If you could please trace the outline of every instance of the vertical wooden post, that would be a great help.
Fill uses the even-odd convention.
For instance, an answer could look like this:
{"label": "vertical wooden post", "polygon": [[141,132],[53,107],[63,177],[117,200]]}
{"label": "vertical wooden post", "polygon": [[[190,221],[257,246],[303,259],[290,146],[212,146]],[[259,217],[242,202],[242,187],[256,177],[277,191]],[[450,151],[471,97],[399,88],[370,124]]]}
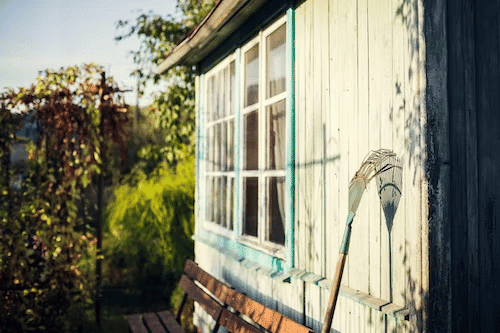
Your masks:
{"label": "vertical wooden post", "polygon": [[[103,107],[101,108],[100,123],[100,140],[99,144],[101,159],[100,168],[100,172],[98,176],[97,203],[97,218],[96,231],[97,241],[96,248],[97,246],[96,271],[96,296],[95,307],[96,323],[98,331],[101,332],[101,305],[102,293],[101,289],[102,273],[102,261],[101,257],[102,243],[102,229],[103,207],[103,190],[104,186],[105,158],[104,121]],[[101,78],[100,103],[104,103],[105,86],[106,76],[104,71]]]}

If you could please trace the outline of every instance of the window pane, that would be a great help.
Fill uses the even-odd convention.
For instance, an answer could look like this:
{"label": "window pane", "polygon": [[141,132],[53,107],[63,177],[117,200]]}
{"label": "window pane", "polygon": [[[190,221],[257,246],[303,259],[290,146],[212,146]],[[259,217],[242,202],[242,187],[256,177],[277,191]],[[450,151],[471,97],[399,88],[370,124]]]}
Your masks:
{"label": "window pane", "polygon": [[213,200],[214,218],[214,222],[218,224],[220,224],[221,219],[220,204],[220,197],[221,199],[220,190],[220,186],[219,177],[214,177],[214,196]]}
{"label": "window pane", "polygon": [[213,177],[207,177],[206,180],[206,206],[205,210],[206,216],[206,220],[211,221],[213,221],[213,201],[214,196],[213,187]]}
{"label": "window pane", "polygon": [[257,237],[258,233],[258,177],[249,177],[244,179],[244,223],[243,234],[249,235]]}
{"label": "window pane", "polygon": [[245,115],[244,114],[245,137],[245,162],[244,169],[249,170],[258,170],[258,111],[253,111]]}
{"label": "window pane", "polygon": [[212,126],[211,126],[206,129],[206,153],[205,151],[207,162],[206,160],[206,165],[207,171],[212,171],[213,169],[213,163],[212,165],[213,159],[213,133]]}
{"label": "window pane", "polygon": [[207,88],[207,114],[206,119],[207,117],[207,122],[210,122],[212,120],[213,110],[213,87],[214,77],[212,76],[208,79]]}
{"label": "window pane", "polygon": [[223,103],[221,104],[223,105],[222,110],[222,117],[225,117],[229,115],[229,104],[228,106],[229,98],[229,89],[230,91],[229,84],[229,66],[226,66],[221,73],[222,77],[222,88],[221,90]]}
{"label": "window pane", "polygon": [[228,149],[227,154],[227,167],[228,171],[233,171],[234,169],[234,120],[230,120],[228,123],[228,132],[227,145]]}
{"label": "window pane", "polygon": [[236,106],[236,102],[235,98],[236,94],[236,88],[235,65],[235,61],[230,62],[230,114],[233,115],[235,114]]}
{"label": "window pane", "polygon": [[286,100],[281,101],[271,105],[266,108],[266,121],[267,131],[266,144],[267,148],[266,157],[266,168],[269,170],[278,170],[285,169],[286,157]]}
{"label": "window pane", "polygon": [[214,166],[214,170],[219,171],[220,171],[220,147],[221,135],[220,130],[221,132],[220,123],[219,123],[215,125],[215,145]]}
{"label": "window pane", "polygon": [[228,209],[228,225],[229,229],[233,230],[233,218],[234,198],[234,178],[229,176],[228,181],[228,199],[227,203]]}
{"label": "window pane", "polygon": [[227,185],[227,178],[224,176],[221,177],[219,177],[219,183],[220,195],[219,200],[217,203],[218,207],[219,205],[220,219],[220,224],[224,227],[228,226],[226,224],[227,209],[226,205]]}
{"label": "window pane", "polygon": [[267,37],[266,42],[266,57],[267,62],[266,75],[266,94],[268,98],[276,95],[286,90],[286,23],[279,28]]}
{"label": "window pane", "polygon": [[214,93],[214,120],[220,119],[219,118],[220,108],[220,73],[219,71],[216,75],[215,73]]}
{"label": "window pane", "polygon": [[227,167],[227,163],[226,159],[227,155],[227,125],[225,121],[221,123],[220,122],[221,132],[221,159],[221,169],[222,171],[226,171]]}
{"label": "window pane", "polygon": [[285,219],[285,177],[269,177],[266,182],[268,200],[267,215],[267,223],[268,231],[266,236],[266,240],[279,244],[284,245],[285,241],[284,223]]}
{"label": "window pane", "polygon": [[245,85],[244,83],[245,91],[245,101],[244,105],[248,106],[258,102],[258,90],[259,68],[259,44],[257,44],[245,53]]}

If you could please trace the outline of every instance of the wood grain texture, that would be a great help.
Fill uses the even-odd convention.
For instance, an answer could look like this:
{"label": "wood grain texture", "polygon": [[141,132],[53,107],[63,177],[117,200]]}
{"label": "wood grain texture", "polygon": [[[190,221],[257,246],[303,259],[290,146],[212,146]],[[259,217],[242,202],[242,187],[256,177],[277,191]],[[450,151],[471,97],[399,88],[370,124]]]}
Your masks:
{"label": "wood grain texture", "polygon": [[182,333],[184,332],[182,328],[171,313],[168,311],[161,311],[163,312],[158,312],[157,315],[160,320],[165,327],[168,327],[168,332],[171,333]]}
{"label": "wood grain texture", "polygon": [[144,313],[143,318],[144,322],[148,329],[150,333],[166,333],[167,331],[165,330],[156,314],[157,313]]}
{"label": "wood grain texture", "polygon": [[[242,294],[229,286],[215,279],[210,274],[200,269],[193,261],[187,261],[185,269],[187,276],[192,279],[197,281],[218,299],[223,303],[233,308],[240,313],[244,314],[269,331],[277,333],[282,333],[291,331],[296,332],[310,332],[310,329],[298,323],[251,298]],[[198,303],[211,305],[209,308],[217,308],[212,301],[205,296],[200,296],[198,292],[195,299]],[[196,286],[190,279],[183,277],[180,284],[182,288],[187,287],[191,290],[196,290]],[[214,309],[211,313],[212,317],[219,315]]]}
{"label": "wood grain texture", "polygon": [[129,329],[131,333],[148,333],[148,331],[144,324],[142,320],[142,315],[138,314],[134,315],[127,316],[127,321],[129,325]]}

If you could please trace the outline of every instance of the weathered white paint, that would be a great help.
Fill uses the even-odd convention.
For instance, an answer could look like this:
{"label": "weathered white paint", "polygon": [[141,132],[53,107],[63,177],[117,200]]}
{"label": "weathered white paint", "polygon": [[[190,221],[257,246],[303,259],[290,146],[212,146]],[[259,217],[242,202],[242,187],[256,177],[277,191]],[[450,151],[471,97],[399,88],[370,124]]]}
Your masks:
{"label": "weathered white paint", "polygon": [[[297,116],[301,118],[297,130],[297,191],[296,195],[297,223],[300,229],[297,235],[297,267],[331,279],[346,215],[348,182],[360,165],[364,156],[372,149],[383,148],[393,149],[404,161],[404,173],[403,196],[393,221],[390,249],[388,229],[374,185],[369,186],[356,215],[348,260],[343,280],[344,284],[372,295],[408,307],[419,307],[415,290],[426,289],[420,280],[421,270],[422,227],[420,208],[422,170],[420,158],[421,144],[420,97],[417,89],[411,88],[419,85],[419,50],[414,48],[418,25],[415,7],[412,3],[400,1],[315,1],[302,3],[296,11],[297,35],[296,71],[297,83]],[[343,331],[364,331],[396,328],[404,330],[404,325],[384,316],[375,321],[371,310],[347,304],[338,306],[336,316],[344,317],[333,322]],[[311,288],[306,288],[306,312],[312,323],[318,318],[316,312],[324,312],[325,296]],[[322,53],[327,45],[329,53],[325,58]],[[329,103],[324,103],[324,94],[329,95]],[[325,156],[316,153],[324,148]],[[322,124],[328,131],[323,135]],[[392,270],[392,289],[389,284]],[[393,261],[389,263],[389,250]]]}
{"label": "weathered white paint", "polygon": [[[295,229],[295,267],[329,279],[333,277],[337,255],[347,213],[348,184],[368,151],[380,148],[393,149],[403,160],[403,194],[394,219],[391,235],[392,245],[389,250],[389,234],[374,181],[367,188],[355,219],[343,284],[410,310],[410,322],[398,319],[342,296],[338,302],[331,331],[350,332],[412,331],[417,328],[423,305],[422,294],[427,290],[426,233],[426,197],[422,158],[424,154],[422,89],[423,85],[422,70],[423,53],[418,11],[420,0],[396,0],[388,1],[366,0],[306,0],[295,11],[296,36],[295,71],[296,116]],[[292,277],[290,283],[274,279],[231,258],[201,242],[195,242],[196,260],[203,269],[259,301],[320,332],[330,290]],[[211,323],[203,311],[197,308],[195,322]],[[389,285],[390,278],[389,251],[392,251],[392,289]]]}

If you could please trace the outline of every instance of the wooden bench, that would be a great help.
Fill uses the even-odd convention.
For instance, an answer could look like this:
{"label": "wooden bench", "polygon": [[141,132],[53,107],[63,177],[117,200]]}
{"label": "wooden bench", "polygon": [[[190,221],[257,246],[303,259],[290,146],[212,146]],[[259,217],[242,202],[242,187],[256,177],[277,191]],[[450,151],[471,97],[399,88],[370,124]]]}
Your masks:
{"label": "wooden bench", "polygon": [[188,296],[199,304],[216,322],[212,332],[217,332],[220,326],[225,327],[229,332],[256,333],[262,332],[283,333],[313,333],[311,329],[302,325],[243,294],[235,290],[224,283],[216,279],[202,269],[193,261],[188,260],[185,265],[184,272],[179,284],[184,291],[183,299],[175,316],[167,311],[155,313],[137,314],[126,317],[129,324],[130,332],[164,332],[179,333],[183,332],[179,322],[184,305]]}

